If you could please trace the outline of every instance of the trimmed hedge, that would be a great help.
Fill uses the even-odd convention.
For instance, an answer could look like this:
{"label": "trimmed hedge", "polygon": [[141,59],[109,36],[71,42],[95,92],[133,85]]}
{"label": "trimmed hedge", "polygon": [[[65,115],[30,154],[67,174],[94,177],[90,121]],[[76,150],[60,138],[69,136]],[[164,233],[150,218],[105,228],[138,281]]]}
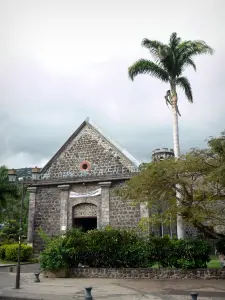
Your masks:
{"label": "trimmed hedge", "polygon": [[40,257],[40,262],[42,270],[57,270],[72,267],[78,267],[79,264],[98,268],[145,268],[150,267],[157,263],[160,267],[189,269],[194,268],[205,268],[210,258],[210,246],[206,241],[193,239],[187,240],[170,239],[169,237],[154,237],[144,238],[132,231],[107,228],[103,230],[93,230],[86,233],[76,229],[67,232],[64,237],[60,236],[52,238],[42,236],[45,242],[45,248]]}
{"label": "trimmed hedge", "polygon": [[[0,246],[0,260],[4,260],[9,261],[16,262],[18,258],[18,244],[7,244],[9,245],[4,245]],[[33,251],[31,246],[23,244],[21,244],[21,252],[20,254],[21,262],[26,262],[31,259]]]}
{"label": "trimmed hedge", "polygon": [[158,263],[159,267],[170,268],[195,269],[198,268],[206,268],[207,264],[210,260],[210,254],[211,246],[207,241],[198,239],[188,239],[184,240],[180,239],[171,239],[167,236],[162,238],[158,237],[151,237],[149,241],[150,243],[150,249],[151,255],[154,259],[154,261]]}

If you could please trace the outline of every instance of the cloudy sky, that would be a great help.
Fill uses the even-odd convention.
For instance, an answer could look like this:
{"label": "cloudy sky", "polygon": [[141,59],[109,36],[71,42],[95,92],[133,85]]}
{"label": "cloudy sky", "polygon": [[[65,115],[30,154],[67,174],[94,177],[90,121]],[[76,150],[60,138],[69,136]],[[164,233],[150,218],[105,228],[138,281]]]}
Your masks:
{"label": "cloudy sky", "polygon": [[208,136],[217,135],[225,128],[225,55],[225,40],[222,35],[225,24],[225,0],[191,0],[187,1],[169,0],[94,0],[0,0],[0,153],[0,164],[5,164],[10,168],[28,167],[36,165],[43,166],[88,115],[108,135],[119,143],[141,161],[150,160],[152,150],[159,147],[173,147],[171,114],[164,101],[164,96],[167,86],[148,76],[140,76],[132,83],[128,78],[127,67],[139,58],[150,58],[147,51],[140,46],[142,38],[157,39],[167,43],[170,34],[175,31],[184,39],[202,39],[215,49],[215,55],[196,58],[197,73],[189,69],[185,72],[192,84],[195,104],[189,104],[182,93],[179,94],[181,116],[180,121],[180,139],[182,153],[193,147],[201,147],[205,145],[204,141]]}

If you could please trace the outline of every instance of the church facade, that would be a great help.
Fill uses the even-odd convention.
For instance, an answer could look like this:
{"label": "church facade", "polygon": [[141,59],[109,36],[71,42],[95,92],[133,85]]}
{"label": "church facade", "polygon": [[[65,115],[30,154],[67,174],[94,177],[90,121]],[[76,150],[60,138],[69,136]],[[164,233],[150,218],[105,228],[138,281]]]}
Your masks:
{"label": "church facade", "polygon": [[117,228],[136,228],[142,217],[148,217],[148,210],[144,204],[134,206],[131,201],[123,200],[115,195],[115,189],[138,172],[138,167],[139,163],[129,153],[107,137],[103,133],[92,121],[87,118],[52,158],[41,171],[41,177],[34,181],[28,189],[30,196],[29,209],[28,242],[32,243],[35,251],[40,251],[42,243],[37,230],[41,228],[49,235],[63,234],[69,229],[73,227],[81,227],[85,230],[97,228],[103,228],[108,225]]}

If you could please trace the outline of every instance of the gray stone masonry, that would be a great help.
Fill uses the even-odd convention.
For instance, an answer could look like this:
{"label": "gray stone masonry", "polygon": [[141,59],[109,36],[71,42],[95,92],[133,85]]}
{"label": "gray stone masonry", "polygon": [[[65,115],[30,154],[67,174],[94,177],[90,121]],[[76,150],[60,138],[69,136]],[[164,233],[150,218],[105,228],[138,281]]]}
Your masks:
{"label": "gray stone masonry", "polygon": [[124,183],[122,182],[116,182],[118,183],[113,183],[113,184],[110,190],[110,225],[116,228],[136,228],[141,218],[140,207],[140,205],[133,205],[133,201],[131,200],[124,200],[119,197],[115,194],[115,190]]}
{"label": "gray stone masonry", "polygon": [[225,269],[200,269],[188,270],[176,269],[144,268],[122,268],[118,269],[114,268],[108,269],[110,268],[71,268],[70,271],[70,277],[83,278],[109,278],[122,279],[120,278],[127,279],[162,279],[160,280],[169,279],[202,279],[206,280],[217,279],[225,279]]}
{"label": "gray stone masonry", "polygon": [[79,217],[91,217],[96,216],[97,218],[97,206],[93,204],[89,203],[82,203],[75,206],[73,212],[73,216],[74,218]]}
{"label": "gray stone masonry", "polygon": [[[73,221],[73,217],[80,208],[78,208],[84,206],[89,209],[88,210],[87,214],[89,214],[91,209],[94,214],[97,215],[97,228],[101,228],[101,195],[96,196],[84,198],[75,198],[69,197],[68,208],[68,229],[72,228]],[[99,188],[98,183],[89,183],[85,184],[80,183],[71,185],[70,191],[80,193],[87,193],[95,190]],[[89,216],[91,215],[87,215],[85,216]]]}
{"label": "gray stone masonry", "polygon": [[[135,165],[130,161],[101,135],[98,131],[88,124],[86,124],[76,136],[70,141],[66,145],[62,152],[55,157],[48,167],[44,168],[42,175],[46,178],[57,178],[82,176],[82,174],[90,176],[100,176],[134,172]],[[81,164],[83,161],[88,161],[90,164],[88,169],[82,171]]]}
{"label": "gray stone masonry", "polygon": [[[115,195],[115,189],[124,182],[107,182],[101,182],[82,184],[80,183],[72,185],[41,186],[37,187],[36,194],[30,192],[30,196],[32,201],[35,199],[35,213],[34,215],[34,205],[31,201],[29,220],[34,220],[32,227],[30,227],[28,232],[32,232],[31,228],[34,228],[33,241],[34,249],[35,253],[39,252],[42,248],[42,243],[39,235],[38,234],[38,229],[42,228],[44,232],[52,236],[60,233],[64,234],[66,230],[72,228],[73,222],[73,218],[79,216],[97,216],[97,228],[103,228],[108,225],[118,228],[136,228],[139,221],[142,215],[140,211],[140,205],[133,205],[132,201],[124,200]],[[101,196],[74,198],[70,197],[70,192],[85,193],[98,189],[101,186]],[[33,239],[29,239],[30,243]]]}
{"label": "gray stone masonry", "polygon": [[103,228],[109,225],[110,223],[110,190],[111,182],[100,182],[99,184],[101,188],[102,192],[101,193],[101,227]]}
{"label": "gray stone masonry", "polygon": [[46,234],[52,235],[52,236],[60,233],[60,208],[61,204],[60,199],[60,190],[55,186],[46,186],[42,187],[37,188],[35,208],[34,225],[34,231],[33,240],[34,252],[39,252],[43,247],[43,242],[40,237],[38,233],[38,229],[42,228]]}

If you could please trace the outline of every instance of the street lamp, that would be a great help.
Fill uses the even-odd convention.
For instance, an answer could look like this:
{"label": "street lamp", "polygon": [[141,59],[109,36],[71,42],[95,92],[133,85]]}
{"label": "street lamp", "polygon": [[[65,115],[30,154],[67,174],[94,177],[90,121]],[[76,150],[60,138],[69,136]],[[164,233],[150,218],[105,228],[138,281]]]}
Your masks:
{"label": "street lamp", "polygon": [[[22,229],[23,211],[23,207],[24,199],[26,194],[27,188],[32,184],[27,184],[25,187],[25,178],[23,177],[20,178],[18,182],[17,177],[16,170],[14,169],[10,169],[12,170],[8,170],[8,177],[10,182],[16,183],[21,185],[22,187],[21,197],[20,208],[20,217],[18,245],[18,255],[16,273],[16,281],[15,288],[18,289],[20,288],[20,278],[21,260],[21,243]],[[36,167],[32,169],[32,179],[34,180],[38,180],[40,176],[40,169]]]}

